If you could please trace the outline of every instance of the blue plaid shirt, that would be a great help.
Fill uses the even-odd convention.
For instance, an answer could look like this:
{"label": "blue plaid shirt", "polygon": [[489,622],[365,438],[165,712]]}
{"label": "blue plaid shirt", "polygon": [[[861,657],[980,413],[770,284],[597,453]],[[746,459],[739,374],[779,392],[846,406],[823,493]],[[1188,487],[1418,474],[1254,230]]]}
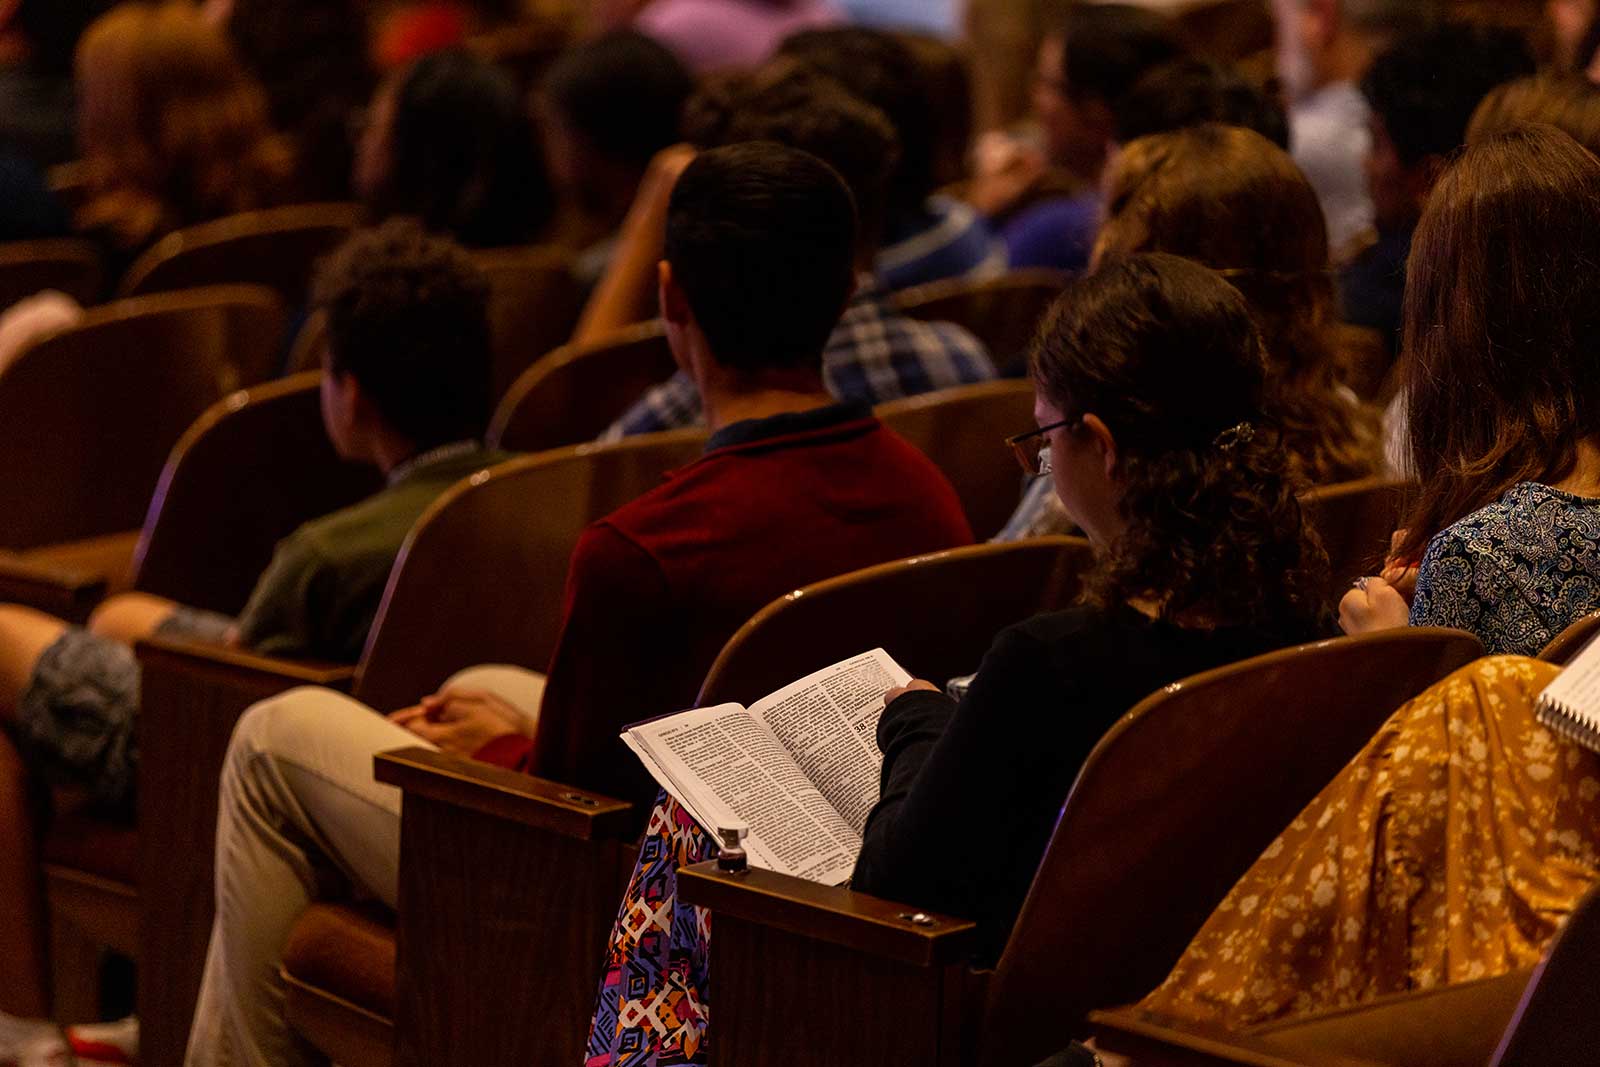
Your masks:
{"label": "blue plaid shirt", "polygon": [[[829,340],[822,359],[825,384],[835,399],[872,404],[993,378],[997,373],[982,343],[966,329],[952,323],[916,321],[890,306],[882,289],[865,285],[844,313]],[[691,379],[681,372],[649,391],[606,431],[602,441],[693,425],[701,419],[701,400]]]}

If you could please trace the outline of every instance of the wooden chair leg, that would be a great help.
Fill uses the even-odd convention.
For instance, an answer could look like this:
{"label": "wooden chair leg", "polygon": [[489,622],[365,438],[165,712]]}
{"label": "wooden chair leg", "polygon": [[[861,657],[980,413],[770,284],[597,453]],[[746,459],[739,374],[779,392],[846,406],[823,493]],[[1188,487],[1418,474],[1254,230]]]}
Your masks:
{"label": "wooden chair leg", "polygon": [[96,941],[70,921],[58,915],[53,915],[50,924],[51,951],[50,955],[53,991],[51,1017],[62,1023],[96,1022],[100,1020],[101,969],[104,949]]}
{"label": "wooden chair leg", "polygon": [[38,855],[36,827],[27,776],[18,753],[4,735],[0,733],[0,953],[5,961],[0,966],[0,1011],[27,1019],[49,1015],[48,949],[42,883]]}

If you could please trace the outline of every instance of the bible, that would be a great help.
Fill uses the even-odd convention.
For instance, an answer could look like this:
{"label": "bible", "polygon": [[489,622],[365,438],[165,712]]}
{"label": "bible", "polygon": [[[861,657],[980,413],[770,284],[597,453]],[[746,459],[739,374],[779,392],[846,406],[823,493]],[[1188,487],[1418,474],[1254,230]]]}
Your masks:
{"label": "bible", "polygon": [[752,865],[830,885],[847,882],[862,846],[866,818],[877,801],[882,757],[875,738],[885,691],[908,683],[911,677],[879,648],[816,672],[746,707],[737,703],[691,710],[632,725],[621,736],[654,777],[710,835],[739,824],[750,828],[745,847]]}
{"label": "bible", "polygon": [[1600,752],[1600,639],[1590,641],[1570,662],[1568,666],[1541,692],[1536,702],[1535,715],[1539,722],[1553,731],[1596,752]]}

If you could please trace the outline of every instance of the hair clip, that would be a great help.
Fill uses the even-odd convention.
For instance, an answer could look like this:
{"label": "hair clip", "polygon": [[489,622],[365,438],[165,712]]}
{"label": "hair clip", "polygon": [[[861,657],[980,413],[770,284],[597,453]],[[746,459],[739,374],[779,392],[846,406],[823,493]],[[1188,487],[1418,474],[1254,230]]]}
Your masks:
{"label": "hair clip", "polygon": [[1224,452],[1232,452],[1237,448],[1252,441],[1254,436],[1254,427],[1248,422],[1242,422],[1219,433],[1213,442],[1213,446]]}

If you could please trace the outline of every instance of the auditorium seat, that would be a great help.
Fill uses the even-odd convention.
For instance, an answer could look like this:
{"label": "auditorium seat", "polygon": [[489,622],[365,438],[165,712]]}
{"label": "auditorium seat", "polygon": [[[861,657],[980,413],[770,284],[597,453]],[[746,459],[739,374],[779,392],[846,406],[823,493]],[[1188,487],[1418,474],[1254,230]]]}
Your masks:
{"label": "auditorium seat", "polygon": [[999,380],[951,388],[879,404],[874,413],[889,427],[910,441],[936,464],[955,487],[976,538],[985,540],[1000,532],[1015,510],[1022,493],[1022,480],[1005,439],[1033,428],[1034,389],[1029,381]]}
{"label": "auditorium seat", "polygon": [[665,472],[693,460],[703,446],[704,434],[691,430],[637,439],[610,446],[588,445],[512,460],[458,483],[423,515],[398,557],[360,665],[353,668],[290,662],[159,638],[139,644],[143,676],[139,773],[141,1040],[152,1062],[176,1062],[186,1040],[212,914],[212,868],[218,775],[234,722],[250,704],[303,683],[342,688],[376,709],[409,705],[463,667],[487,661],[544,669],[558,634],[567,560],[584,526],[656,485]]}
{"label": "auditorium seat", "polygon": [[949,321],[967,328],[985,344],[996,367],[1005,375],[1020,376],[1025,372],[1027,352],[1039,324],[1047,310],[1061,294],[1069,276],[1059,271],[1038,268],[1013,271],[995,278],[981,280],[953,279],[930,283],[894,294],[893,305],[912,317],[927,321]]}
{"label": "auditorium seat", "polygon": [[64,293],[86,307],[98,302],[104,285],[104,272],[99,251],[91,242],[77,239],[51,239],[0,243],[0,312],[21,300],[45,290],[54,290]]}
{"label": "auditorium seat", "polygon": [[[1458,630],[1409,629],[1299,646],[1205,673],[1161,689],[1132,710],[1100,742],[1078,775],[1012,936],[993,971],[969,969],[972,924],[898,903],[757,870],[731,876],[707,862],[679,872],[679,897],[713,912],[712,971],[716,976],[711,1064],[799,1065],[1033,1064],[1084,1032],[1090,1009],[1133,1001],[1161,981],[1200,925],[1263,849],[1367,741],[1394,709],[1438,679],[1482,654],[1481,642]],[[803,1030],[812,1038],[803,1044],[778,1039]],[[971,862],[982,862],[983,842],[972,842]],[[831,1019],[827,1028],[809,1024],[820,1015]]]}
{"label": "auditorium seat", "polygon": [[363,222],[364,209],[353,203],[303,204],[243,213],[177,230],[154,244],[131,265],[117,288],[122,297],[219,284],[257,284],[276,291],[289,309],[304,306],[314,265]]}
{"label": "auditorium seat", "polygon": [[281,330],[281,309],[271,293],[250,287],[223,287],[116,302],[90,310],[79,324],[34,343],[0,373],[0,514],[0,549],[29,551],[138,529],[163,465],[176,441],[201,412],[259,366]]}
{"label": "auditorium seat", "polygon": [[1565,666],[1579,653],[1583,650],[1600,631],[1600,611],[1585,614],[1548,643],[1538,655],[1541,660]]}
{"label": "auditorium seat", "polygon": [[1090,1013],[1097,1043],[1103,1050],[1133,1057],[1136,1063],[1180,1067],[1238,1064],[1274,1067],[1540,1067],[1591,1062],[1600,1041],[1600,895],[1591,891],[1569,919],[1536,968],[1458,984],[1386,996],[1362,1005],[1326,1011],[1235,1032],[1126,1007]]}
{"label": "auditorium seat", "polygon": [[624,329],[596,343],[564,346],[540,358],[517,379],[500,402],[489,429],[489,440],[500,447],[511,451],[534,451],[594,440],[649,389],[670,377],[678,369],[660,322],[652,322]]}
{"label": "auditorium seat", "polygon": [[[632,864],[599,848],[573,845],[615,814],[562,797],[583,797],[555,784],[434,752],[409,750],[379,757],[379,778],[405,788],[401,877],[398,1063],[470,1062],[477,1067],[538,1067],[578,1063],[594,997],[602,949]],[[709,673],[698,702],[703,705],[760,696],[820,667],[881,645],[911,672],[941,678],[975,669],[994,635],[1006,625],[1070,601],[1090,554],[1087,542],[1071,538],[1047,538],[1020,544],[969,547],[881,565],[799,589],[762,609],[731,638]],[[491,982],[508,991],[488,1001],[480,993]],[[573,923],[588,932],[581,937],[564,930]],[[539,1019],[537,1026],[516,1025],[513,1019]],[[549,832],[566,825],[565,837]]]}

